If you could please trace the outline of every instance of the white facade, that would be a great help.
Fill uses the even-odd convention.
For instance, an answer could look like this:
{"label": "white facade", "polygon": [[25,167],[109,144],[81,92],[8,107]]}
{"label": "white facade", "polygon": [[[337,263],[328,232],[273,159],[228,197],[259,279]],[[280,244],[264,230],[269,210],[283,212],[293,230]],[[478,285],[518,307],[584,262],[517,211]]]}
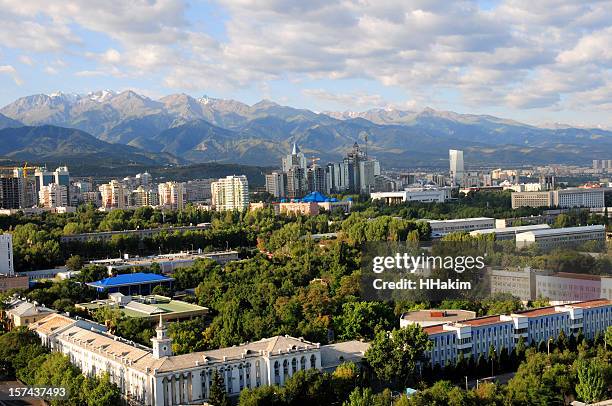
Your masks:
{"label": "white facade", "polygon": [[524,191],[512,193],[512,208],[525,207],[547,207],[570,208],[600,208],[605,206],[604,191],[603,189],[570,188],[561,190],[547,191]]}
{"label": "white facade", "polygon": [[217,211],[234,210],[244,211],[248,209],[249,205],[248,182],[246,176],[241,175],[239,176],[228,176],[225,178],[220,178],[218,181],[211,184],[212,198],[212,204]]}
{"label": "white facade", "polygon": [[402,191],[390,192],[379,192],[371,193],[370,196],[372,200],[383,200],[388,204],[393,204],[409,202],[413,201],[430,203],[435,202],[443,203],[451,198],[451,188],[444,187],[442,188],[409,188]]}
{"label": "white facade", "polygon": [[504,240],[514,240],[517,234],[533,230],[550,229],[550,226],[547,224],[537,224],[533,225],[518,226],[501,228],[486,229],[471,231],[470,236],[488,235],[492,234],[495,235],[495,239],[499,241]]}
{"label": "white facade", "polygon": [[128,206],[128,199],[129,193],[126,187],[121,183],[116,180],[112,180],[108,183],[99,186],[99,190],[101,194],[101,207],[106,208],[116,208],[123,209]]}
{"label": "white facade", "polygon": [[450,174],[452,180],[453,186],[463,186],[463,179],[465,170],[464,167],[463,150],[449,150]]}
{"label": "white facade", "polygon": [[166,208],[174,210],[179,210],[183,209],[186,202],[186,189],[184,183],[176,182],[166,182],[158,185],[158,193],[159,205]]}
{"label": "white facade", "polygon": [[563,330],[567,337],[570,334],[577,335],[581,330],[587,339],[593,339],[597,333],[603,333],[607,327],[612,325],[612,301],[602,299],[561,306],[553,306],[520,312],[514,314],[487,316],[455,323],[449,323],[425,327],[433,346],[426,354],[432,365],[439,365],[443,368],[448,362],[454,365],[460,352],[467,358],[472,357],[476,360],[481,355],[487,357],[490,347],[493,346],[498,356],[503,348],[509,352],[513,350],[522,336],[526,345],[545,343],[550,338],[556,339]]}
{"label": "white facade", "polygon": [[[274,384],[281,385],[298,370],[323,369],[321,345],[288,336],[278,336],[232,347],[215,350],[178,355],[172,355],[170,341],[167,337],[164,325],[158,326],[157,335],[153,340],[153,349],[134,344],[62,315],[52,315],[30,326],[41,338],[43,344],[70,357],[71,362],[81,369],[84,374],[100,374],[108,371],[112,382],[118,385],[123,395],[138,404],[154,406],[164,406],[188,404],[201,404],[208,398],[214,372],[219,373],[223,379],[226,391],[231,396],[237,396],[242,389]],[[352,349],[364,347],[362,343],[346,342],[344,346],[332,345],[326,362],[331,363],[355,355]]]}
{"label": "white facade", "polygon": [[15,274],[13,258],[13,250],[12,235],[7,233],[8,234],[0,234],[0,274],[12,276]]}
{"label": "white facade", "polygon": [[69,205],[68,198],[68,187],[54,183],[52,183],[41,187],[39,194],[39,203],[42,207],[49,208],[65,207]]}
{"label": "white facade", "polygon": [[517,248],[525,248],[537,243],[540,248],[544,250],[548,250],[556,248],[569,247],[576,247],[590,241],[594,241],[603,247],[606,241],[605,226],[601,225],[590,225],[592,226],[571,227],[551,229],[534,230],[522,233],[516,234],[516,244]]}
{"label": "white facade", "polygon": [[495,228],[495,218],[480,217],[478,218],[453,219],[451,220],[427,220],[431,228],[431,235],[434,237],[439,237],[454,232],[469,232],[474,230]]}

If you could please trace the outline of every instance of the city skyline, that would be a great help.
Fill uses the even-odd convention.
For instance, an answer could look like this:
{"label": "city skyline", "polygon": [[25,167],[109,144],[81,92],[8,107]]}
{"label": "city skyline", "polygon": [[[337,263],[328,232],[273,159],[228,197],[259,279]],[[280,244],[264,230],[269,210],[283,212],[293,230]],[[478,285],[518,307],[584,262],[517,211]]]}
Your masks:
{"label": "city skyline", "polygon": [[319,111],[361,111],[373,108],[397,108],[403,110],[420,110],[427,107],[464,113],[490,114],[533,124],[561,122],[573,125],[611,128],[610,55],[607,46],[612,32],[609,23],[610,2],[538,2],[483,1],[454,3],[418,2],[367,5],[350,2],[307,4],[284,2],[265,4],[225,1],[190,2],[175,0],[124,4],[116,1],[93,6],[76,0],[61,6],[38,1],[23,3],[5,0],[2,33],[5,40],[0,47],[0,82],[5,90],[0,98],[2,106],[24,95],[59,91],[83,93],[107,88],[117,90],[131,89],[155,97],[177,92],[238,100],[251,104],[263,99]]}

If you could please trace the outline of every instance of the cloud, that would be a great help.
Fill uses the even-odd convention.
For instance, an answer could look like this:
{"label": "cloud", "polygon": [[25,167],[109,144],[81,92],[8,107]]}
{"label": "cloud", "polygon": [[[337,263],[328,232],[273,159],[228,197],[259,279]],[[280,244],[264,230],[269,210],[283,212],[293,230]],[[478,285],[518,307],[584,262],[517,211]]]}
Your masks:
{"label": "cloud", "polygon": [[6,74],[10,76],[13,80],[19,86],[23,84],[23,82],[20,78],[16,69],[11,65],[0,65],[0,74]]}
{"label": "cloud", "polygon": [[[354,92],[334,94],[325,89],[304,88],[302,93],[309,97],[346,106],[385,106],[384,87],[402,90],[424,104],[451,93],[468,106],[498,106],[521,109],[603,109],[607,107],[610,81],[606,78],[612,64],[611,0],[577,2],[572,0],[500,0],[484,10],[476,0],[445,1],[439,0],[392,0],[368,2],[360,0],[217,0],[214,4],[222,9],[224,17],[222,35],[214,34],[207,24],[188,18],[195,6],[184,0],[69,0],[58,2],[39,0],[0,0],[0,33],[6,45],[27,52],[45,52],[82,57],[87,63],[75,76],[150,77],[169,89],[192,90],[250,88],[266,90],[269,81],[289,81],[297,86],[313,80],[364,79],[378,84],[381,89],[373,94]],[[108,43],[95,48],[84,32],[93,32],[104,36]]]}

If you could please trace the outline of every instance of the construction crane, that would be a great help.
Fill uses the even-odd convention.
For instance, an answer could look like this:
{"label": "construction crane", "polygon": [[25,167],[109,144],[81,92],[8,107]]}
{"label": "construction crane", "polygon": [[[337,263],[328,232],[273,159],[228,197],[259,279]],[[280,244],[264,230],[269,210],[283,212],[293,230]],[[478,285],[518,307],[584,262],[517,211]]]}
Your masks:
{"label": "construction crane", "polygon": [[313,156],[312,156],[307,159],[311,160],[311,166],[314,166],[321,158]]}
{"label": "construction crane", "polygon": [[34,170],[34,171],[39,168],[38,167],[34,167],[28,166],[28,164],[29,163],[25,162],[23,168],[23,176],[24,178],[28,178],[28,171],[30,170]]}

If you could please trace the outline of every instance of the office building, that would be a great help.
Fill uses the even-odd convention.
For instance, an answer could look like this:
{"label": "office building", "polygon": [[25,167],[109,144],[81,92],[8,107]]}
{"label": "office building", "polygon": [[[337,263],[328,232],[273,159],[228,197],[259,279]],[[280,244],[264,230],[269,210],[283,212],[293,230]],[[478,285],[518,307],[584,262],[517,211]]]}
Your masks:
{"label": "office building", "polygon": [[308,182],[307,177],[306,170],[300,167],[295,166],[286,171],[286,177],[287,197],[291,199],[302,198],[308,191]]}
{"label": "office building", "polygon": [[266,182],[266,191],[275,197],[275,198],[280,199],[287,197],[287,173],[279,171],[275,171],[265,176]]}
{"label": "office building", "polygon": [[112,180],[108,183],[99,186],[99,190],[101,195],[101,207],[108,209],[112,209],[115,208],[120,209],[124,209],[128,207],[129,203],[129,192],[127,188],[121,183],[116,180]]}
{"label": "office building", "polygon": [[305,156],[298,146],[297,143],[293,143],[292,149],[291,153],[286,156],[287,157],[282,158],[282,168],[283,172],[288,172],[292,168],[297,167],[303,169],[305,172],[307,169],[307,161]]}
{"label": "office building", "polygon": [[451,199],[451,187],[443,187],[441,188],[408,188],[402,191],[390,192],[375,192],[370,194],[371,200],[383,200],[387,205],[411,202],[422,202],[429,203],[434,202],[443,203]]}
{"label": "office building", "polygon": [[186,192],[184,183],[176,182],[166,182],[158,185],[158,194],[159,204],[161,207],[173,210],[181,210],[184,208],[186,201]]}
{"label": "office building", "polygon": [[452,186],[463,186],[464,180],[464,174],[465,170],[464,166],[463,151],[461,150],[449,150],[450,175],[452,182]]}
{"label": "office building", "polygon": [[534,230],[549,229],[551,227],[547,224],[537,224],[533,225],[517,226],[512,227],[498,228],[475,230],[470,232],[470,236],[495,235],[495,240],[499,241],[506,240],[514,240],[516,235],[525,232]]}
{"label": "office building", "polygon": [[510,294],[518,298],[523,301],[529,301],[537,298],[536,286],[535,279],[538,272],[545,274],[552,273],[544,271],[538,271],[528,268],[508,269],[490,269],[489,272],[491,292],[491,296],[502,293]]}
{"label": "office building", "polygon": [[60,237],[60,242],[63,244],[73,242],[100,241],[109,241],[115,236],[120,235],[128,237],[129,236],[136,236],[141,239],[146,238],[150,238],[163,232],[171,233],[176,232],[180,233],[188,231],[201,231],[211,228],[211,223],[200,223],[200,224],[189,226],[165,227],[151,228],[135,229],[127,230],[107,231],[66,235]]}
{"label": "office building", "polygon": [[231,210],[240,210],[238,211],[248,210],[249,205],[248,182],[247,178],[243,175],[237,176],[228,176],[224,178],[220,178],[217,182],[213,182],[211,186],[212,196],[212,204],[216,210],[220,211]]}
{"label": "office building", "polygon": [[326,193],[327,189],[325,168],[322,167],[314,163],[307,171],[307,176],[308,190],[311,192],[317,192]]}
{"label": "office building", "polygon": [[595,300],[593,299],[605,298],[602,294],[602,277],[598,275],[567,273],[539,274],[537,272],[535,276],[536,294],[539,297],[548,298],[551,302],[560,303],[568,303],[578,301]]}
{"label": "office building", "polygon": [[23,199],[22,195],[23,183],[23,178],[6,175],[2,175],[0,178],[0,207],[4,209],[19,209],[27,206],[22,206]]}
{"label": "office building", "polygon": [[513,192],[511,196],[513,209],[521,207],[536,207],[579,208],[599,208],[604,207],[605,203],[604,196],[604,191],[601,189],[571,188],[567,189],[535,192]]}
{"label": "office building", "polygon": [[39,202],[39,205],[45,208],[50,208],[65,207],[69,206],[68,195],[68,187],[54,183],[49,184],[41,187],[38,198]]}
{"label": "office building", "polygon": [[430,224],[432,237],[440,237],[453,232],[469,232],[481,229],[489,229],[495,227],[495,218],[480,217],[478,218],[469,218],[445,220],[425,220]]}
{"label": "office building", "polygon": [[604,248],[606,239],[605,226],[601,225],[589,225],[591,226],[572,227],[534,230],[522,233],[516,234],[516,244],[517,248],[526,248],[531,246],[536,243],[539,248],[545,251],[560,248],[576,248],[588,242],[593,242],[595,246],[591,248]]}
{"label": "office building", "polygon": [[8,276],[13,276],[15,273],[14,266],[13,249],[12,234],[6,233],[4,234],[0,234],[0,274]]}
{"label": "office building", "polygon": [[551,306],[518,312],[507,315],[493,315],[452,323],[446,323],[423,328],[433,345],[426,353],[429,363],[443,367],[448,363],[454,366],[461,352],[465,358],[476,360],[480,356],[488,357],[491,345],[499,356],[502,349],[511,352],[522,337],[526,345],[546,343],[551,338],[556,340],[562,330],[566,336],[572,335],[577,336],[581,330],[586,339],[592,339],[612,325],[612,300],[601,299],[558,306]]}
{"label": "office building", "polygon": [[147,406],[165,406],[191,404],[203,404],[209,397],[214,372],[221,374],[227,395],[235,398],[244,389],[270,385],[282,386],[295,372],[312,369],[332,371],[346,359],[359,363],[368,347],[367,343],[353,341],[323,346],[298,338],[287,336],[277,336],[226,348],[178,355],[172,353],[172,341],[169,337],[166,325],[161,320],[152,339],[152,348],[142,346],[105,332],[105,327],[57,314],[53,314],[29,326],[40,337],[43,344],[53,351],[63,352],[85,375],[98,375],[108,373],[112,382],[116,383],[126,401]]}

